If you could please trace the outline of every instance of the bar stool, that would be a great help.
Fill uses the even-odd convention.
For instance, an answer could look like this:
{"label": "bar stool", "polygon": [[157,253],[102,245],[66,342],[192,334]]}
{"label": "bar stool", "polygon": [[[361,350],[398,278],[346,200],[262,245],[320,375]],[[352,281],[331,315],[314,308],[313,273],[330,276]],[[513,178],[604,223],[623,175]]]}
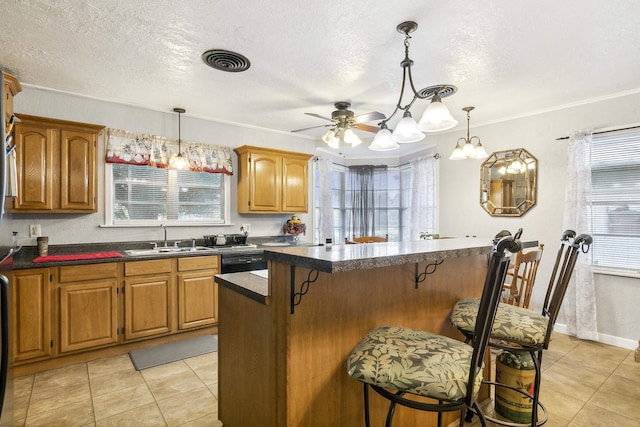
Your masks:
{"label": "bar stool", "polygon": [[380,242],[388,242],[388,234],[385,235],[385,237],[373,236],[364,236],[356,237],[354,233],[351,241],[350,242],[346,236],[345,239],[345,244],[371,243]]}
{"label": "bar stool", "polygon": [[[546,423],[546,410],[539,400],[541,369],[543,350],[548,349],[554,325],[579,254],[588,252],[593,238],[585,234],[578,235],[572,230],[568,230],[563,233],[560,246],[543,305],[541,315],[530,310],[507,304],[499,304],[489,343],[491,347],[514,352],[528,352],[533,360],[535,373],[533,391],[531,395],[515,388],[495,382],[487,382],[498,387],[506,387],[526,396],[532,401],[532,418],[530,424],[515,424],[487,417],[490,421],[505,425],[527,425],[536,426]],[[467,343],[473,341],[478,308],[481,302],[476,298],[467,298],[457,302],[450,317],[452,323],[466,338]],[[538,406],[544,411],[544,419],[538,420]]]}
{"label": "bar stool", "polygon": [[[346,368],[349,375],[364,384],[364,403],[365,425],[370,427],[369,404],[369,387],[390,401],[385,426],[390,427],[397,405],[438,413],[438,426],[441,424],[442,412],[461,411],[460,426],[463,426],[466,411],[478,414],[483,426],[487,425],[476,400],[483,376],[483,362],[510,258],[506,250],[517,252],[521,247],[520,241],[511,236],[506,236],[496,243],[491,253],[483,290],[476,314],[477,322],[471,333],[473,346],[451,338],[413,329],[390,326],[379,327],[372,330],[356,345],[347,359]],[[434,402],[424,402],[411,399],[411,395],[432,398]]]}

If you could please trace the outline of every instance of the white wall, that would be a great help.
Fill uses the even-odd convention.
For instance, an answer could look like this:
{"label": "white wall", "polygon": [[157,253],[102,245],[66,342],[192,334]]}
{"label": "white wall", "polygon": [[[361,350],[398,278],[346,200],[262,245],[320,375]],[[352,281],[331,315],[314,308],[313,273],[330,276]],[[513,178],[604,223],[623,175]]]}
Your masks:
{"label": "white wall", "polygon": [[[640,93],[558,110],[484,126],[474,126],[472,121],[471,135],[478,135],[488,152],[517,148],[525,148],[538,159],[538,204],[521,218],[492,217],[481,208],[479,202],[480,169],[481,161],[473,160],[452,161],[447,159],[454,147],[457,138],[466,135],[462,132],[443,134],[436,136],[438,151],[443,157],[439,163],[440,167],[439,222],[441,235],[462,236],[466,235],[491,236],[501,229],[515,230],[520,227],[524,228],[523,238],[536,239],[545,244],[545,250],[536,281],[532,303],[536,308],[541,305],[554,262],[562,230],[566,176],[567,140],[556,142],[556,138],[566,136],[572,131],[591,127],[595,129],[637,124],[640,116]],[[603,275],[596,275],[596,287],[598,328],[601,338],[634,349],[640,336],[640,311],[636,307],[640,297],[640,279]],[[579,233],[585,230],[575,230]]]}
{"label": "white wall", "polygon": [[[18,113],[104,125],[113,128],[177,138],[178,116],[173,111],[161,112],[96,100],[23,85],[23,90],[14,100],[14,110]],[[35,245],[35,239],[28,239],[28,224],[41,224],[42,234],[49,236],[50,244],[134,241],[153,241],[163,239],[160,227],[134,228],[104,228],[104,161],[99,161],[99,208],[97,213],[88,215],[68,214],[10,214],[4,226],[18,232],[26,245]],[[314,150],[313,141],[287,134],[215,122],[189,117],[188,105],[176,104],[188,111],[181,117],[181,137],[185,140],[234,147],[244,145],[263,146],[313,154]],[[230,233],[239,232],[240,224],[249,223],[252,228],[251,236],[278,236],[289,215],[239,215],[236,208],[237,174],[231,178],[231,226],[203,227],[169,227],[167,234],[169,240],[187,240],[192,237],[200,238],[206,234]],[[99,159],[104,158],[104,138],[101,139],[99,149]],[[308,224],[312,224],[311,215],[301,214],[300,218]],[[301,239],[310,240],[311,236],[309,232]],[[237,168],[237,156],[233,152],[234,164]]]}

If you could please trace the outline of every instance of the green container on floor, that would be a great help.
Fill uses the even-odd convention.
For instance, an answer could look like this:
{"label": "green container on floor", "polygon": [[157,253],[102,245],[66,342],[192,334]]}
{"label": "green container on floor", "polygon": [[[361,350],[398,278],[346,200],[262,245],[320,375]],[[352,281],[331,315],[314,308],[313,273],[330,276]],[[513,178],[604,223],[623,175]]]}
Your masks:
{"label": "green container on floor", "polygon": [[[517,352],[503,351],[496,357],[496,382],[510,386],[532,395],[534,386],[535,372],[534,362],[529,352]],[[519,423],[530,423],[532,414],[532,399],[508,388],[496,386],[495,395],[495,411],[502,416],[512,421]]]}

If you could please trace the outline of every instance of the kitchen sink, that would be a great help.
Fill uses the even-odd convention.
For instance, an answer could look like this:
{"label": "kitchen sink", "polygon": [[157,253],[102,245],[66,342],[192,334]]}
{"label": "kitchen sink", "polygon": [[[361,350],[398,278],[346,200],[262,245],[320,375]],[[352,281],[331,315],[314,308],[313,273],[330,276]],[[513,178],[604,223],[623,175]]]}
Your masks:
{"label": "kitchen sink", "polygon": [[124,251],[125,254],[131,256],[145,256],[181,253],[190,253],[194,252],[203,253],[217,253],[218,249],[202,246],[196,246],[194,247],[160,247],[153,249],[152,248],[146,249],[133,249]]}

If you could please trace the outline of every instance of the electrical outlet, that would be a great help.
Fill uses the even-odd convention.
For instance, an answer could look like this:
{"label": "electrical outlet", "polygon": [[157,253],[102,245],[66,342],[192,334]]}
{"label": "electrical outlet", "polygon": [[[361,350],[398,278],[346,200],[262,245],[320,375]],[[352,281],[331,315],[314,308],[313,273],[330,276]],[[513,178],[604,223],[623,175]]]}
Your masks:
{"label": "electrical outlet", "polygon": [[41,235],[41,225],[39,224],[32,224],[30,225],[29,226],[29,234],[30,238],[34,238],[42,236]]}
{"label": "electrical outlet", "polygon": [[249,233],[250,231],[251,233],[251,224],[242,224],[241,227],[241,231]]}

